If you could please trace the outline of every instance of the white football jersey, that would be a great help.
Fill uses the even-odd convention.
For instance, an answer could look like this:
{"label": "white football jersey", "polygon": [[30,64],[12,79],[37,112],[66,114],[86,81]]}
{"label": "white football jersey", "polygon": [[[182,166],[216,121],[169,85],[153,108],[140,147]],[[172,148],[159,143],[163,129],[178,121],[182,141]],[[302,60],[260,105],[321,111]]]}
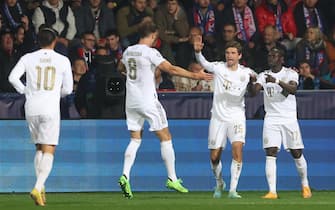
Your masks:
{"label": "white football jersey", "polygon": [[223,121],[233,121],[245,119],[245,108],[244,97],[250,78],[250,74],[257,74],[249,68],[239,65],[237,70],[233,71],[228,69],[225,62],[209,62],[205,59],[201,53],[196,53],[196,57],[202,66],[208,71],[214,73],[214,87],[212,111],[212,116],[213,116]]}
{"label": "white football jersey", "polygon": [[266,73],[286,83],[293,81],[298,84],[298,74],[293,70],[289,68],[283,67],[279,72],[275,73],[270,70],[265,71],[259,74],[257,79],[257,83],[262,84],[264,91],[264,105],[266,113],[265,119],[269,120],[273,123],[285,124],[287,122],[298,119],[297,118],[296,99],[295,95],[290,94],[286,97],[281,93],[283,90],[281,86],[275,83],[266,83]]}
{"label": "white football jersey", "polygon": [[[71,65],[68,58],[50,49],[41,49],[32,53],[28,53],[21,58],[13,69],[8,79],[19,93],[24,93],[26,97],[25,110],[27,116],[46,115],[55,115],[60,113],[60,99],[61,95],[66,95],[71,93],[73,89],[73,81]],[[20,80],[21,76],[26,72],[26,86]]]}
{"label": "white football jersey", "polygon": [[122,62],[126,67],[127,72],[126,89],[126,107],[134,107],[143,106],[143,104],[152,103],[157,97],[155,79],[155,71],[156,67],[160,65],[165,60],[159,52],[159,51],[146,45],[141,44],[137,44],[127,48],[125,52],[123,53]]}

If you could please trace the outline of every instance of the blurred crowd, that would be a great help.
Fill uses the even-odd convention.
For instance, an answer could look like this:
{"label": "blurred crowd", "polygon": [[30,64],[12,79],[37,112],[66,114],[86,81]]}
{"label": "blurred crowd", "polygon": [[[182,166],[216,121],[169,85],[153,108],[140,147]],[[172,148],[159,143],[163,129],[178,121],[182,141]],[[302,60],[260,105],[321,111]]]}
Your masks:
{"label": "blurred crowd", "polygon": [[[224,61],[224,51],[225,43],[235,40],[241,43],[243,48],[241,63],[253,69],[258,73],[268,69],[267,56],[270,49],[276,47],[285,50],[285,66],[291,67],[299,73],[300,77],[299,89],[335,89],[335,0],[173,0],[1,0],[0,13],[0,92],[15,92],[14,88],[8,83],[8,76],[11,70],[21,56],[37,49],[36,35],[41,27],[51,27],[58,32],[56,51],[68,57],[72,64],[74,80],[74,92],[78,92],[86,97],[88,92],[96,92],[97,75],[103,62],[108,71],[116,71],[123,52],[128,46],[137,43],[139,38],[137,32],[140,25],[149,21],[154,21],[158,26],[160,35],[155,47],[161,52],[164,57],[172,63],[183,67],[191,71],[199,71],[203,68],[195,61],[193,46],[193,37],[202,34],[205,46],[203,50],[204,56],[210,61]],[[158,71],[157,80],[157,89],[175,91],[213,91],[213,86],[211,82],[199,81],[175,77]]]}

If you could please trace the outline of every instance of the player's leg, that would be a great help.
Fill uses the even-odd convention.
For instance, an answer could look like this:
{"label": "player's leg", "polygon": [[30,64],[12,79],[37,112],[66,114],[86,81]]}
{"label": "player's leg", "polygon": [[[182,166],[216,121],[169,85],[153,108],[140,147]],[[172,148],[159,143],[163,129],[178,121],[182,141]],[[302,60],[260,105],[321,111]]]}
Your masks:
{"label": "player's leg", "polygon": [[221,147],[217,149],[211,149],[210,152],[210,164],[216,181],[216,185],[214,189],[213,198],[221,198],[221,197],[226,185],[225,184],[222,177],[222,168],[221,157],[222,149]]}
{"label": "player's leg", "polygon": [[222,150],[225,148],[227,140],[227,127],[228,127],[227,123],[225,123],[214,118],[211,118],[210,124],[209,127],[208,148],[210,151],[210,160],[211,168],[213,172],[216,181],[216,185],[214,189],[213,198],[221,198],[223,190],[224,190],[225,186],[225,182],[223,181],[222,174],[222,165],[221,158]]}
{"label": "player's leg", "polygon": [[32,142],[35,143],[35,148],[36,150],[34,158],[34,166],[36,178],[37,180],[39,173],[39,165],[42,158],[43,153],[42,152],[41,144],[37,143],[38,141],[38,136],[39,126],[38,117],[34,116],[27,116],[26,118],[27,122],[31,137]]}
{"label": "player's leg", "polygon": [[296,167],[301,179],[302,189],[302,197],[304,198],[308,198],[312,197],[312,194],[310,189],[308,180],[307,175],[307,163],[302,152],[302,149],[290,149],[291,154],[294,159]]}
{"label": "player's leg", "polygon": [[300,175],[302,187],[302,194],[303,198],[310,198],[312,195],[309,185],[307,173],[307,163],[303,154],[304,145],[302,139],[299,125],[297,121],[294,121],[294,122],[284,125],[284,132],[285,130],[283,144],[285,149],[289,149],[291,154],[294,159],[297,170],[299,175]]}
{"label": "player's leg", "polygon": [[231,173],[230,187],[228,197],[231,198],[241,198],[241,197],[237,192],[237,187],[242,168],[243,163],[242,162],[243,157],[242,156],[243,151],[243,147],[245,143],[246,127],[246,123],[245,118],[242,118],[238,121],[236,121],[232,123],[229,123],[228,130],[228,137],[230,140],[232,147],[232,159],[230,171]]}
{"label": "player's leg", "polygon": [[276,164],[277,154],[281,145],[282,139],[280,126],[270,124],[265,119],[263,129],[263,149],[265,150],[266,156],[265,171],[268,185],[269,189],[269,192],[261,198],[270,199],[277,199],[278,197],[276,188],[277,174],[277,166]]}
{"label": "player's leg", "polygon": [[[36,147],[36,151],[34,159],[34,164],[36,177],[36,181],[38,179],[40,172],[40,164],[43,156],[42,147],[41,149],[41,144],[37,144],[35,145]],[[41,196],[44,203],[45,205],[46,203],[46,197],[45,188],[43,185],[41,192]]]}
{"label": "player's leg", "polygon": [[269,191],[265,196],[264,194],[263,198],[268,199],[277,199],[278,197],[276,189],[276,184],[277,176],[276,174],[277,170],[276,163],[278,148],[276,147],[268,147],[270,148],[265,148],[266,156],[265,170],[266,174],[267,181],[269,189]]}
{"label": "player's leg", "polygon": [[155,132],[156,136],[159,138],[160,142],[161,156],[164,162],[168,175],[168,179],[166,183],[166,187],[184,193],[189,191],[180,184],[182,183],[181,179],[178,179],[175,170],[175,154],[172,142],[172,137],[168,128],[168,123],[165,110],[157,99],[151,105],[147,105],[144,109],[143,113],[148,121],[150,126],[149,130]]}
{"label": "player's leg", "polygon": [[244,143],[240,141],[235,141],[233,142],[232,143],[232,159],[230,171],[231,173],[231,177],[229,193],[228,197],[231,198],[241,198],[241,196],[236,192],[239,179],[242,169],[242,155],[243,145]]}
{"label": "player's leg", "polygon": [[175,154],[172,142],[172,138],[169,130],[168,127],[156,131],[155,132],[157,136],[160,140],[161,150],[161,156],[165,164],[167,170],[168,178],[166,185],[167,188],[175,190],[179,192],[186,193],[188,192],[188,188],[187,190],[182,184],[182,180],[177,178],[176,172],[175,169]]}
{"label": "player's leg", "polygon": [[130,131],[131,138],[129,143],[125,151],[124,158],[123,174],[129,181],[130,177],[130,172],[136,158],[136,155],[139,147],[140,147],[142,137],[142,131]]}
{"label": "player's leg", "polygon": [[126,198],[131,198],[134,196],[133,195],[130,184],[130,172],[133,165],[135,161],[137,152],[139,147],[140,147],[142,137],[142,131],[130,131],[131,135],[131,138],[129,143],[125,151],[124,158],[123,172],[121,177],[119,179],[119,184],[123,193]]}
{"label": "player's leg", "polygon": [[52,169],[54,157],[54,154],[56,146],[54,145],[43,145],[42,143],[41,148],[43,153],[39,166],[39,174],[36,182],[34,188],[31,193],[31,197],[35,200],[36,205],[44,206],[45,204],[44,200],[46,199],[41,194],[43,190],[46,181]]}
{"label": "player's leg", "polygon": [[52,169],[54,157],[54,154],[56,147],[55,145],[41,145],[42,151],[43,153],[42,158],[40,164],[40,173],[38,178],[35,184],[35,189],[37,189],[40,193]]}

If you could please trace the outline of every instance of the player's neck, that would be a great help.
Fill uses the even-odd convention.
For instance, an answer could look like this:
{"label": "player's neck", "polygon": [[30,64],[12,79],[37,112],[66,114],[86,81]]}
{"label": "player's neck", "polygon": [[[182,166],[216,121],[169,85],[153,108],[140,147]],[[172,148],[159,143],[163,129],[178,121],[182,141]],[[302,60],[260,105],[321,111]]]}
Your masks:
{"label": "player's neck", "polygon": [[53,50],[54,50],[54,47],[52,46],[44,46],[46,47],[42,47],[42,49]]}
{"label": "player's neck", "polygon": [[152,40],[151,39],[143,38],[139,40],[138,44],[148,45],[146,46],[151,47],[152,43]]}
{"label": "player's neck", "polygon": [[273,66],[271,69],[272,72],[277,73],[280,71],[281,71],[282,67],[283,66],[279,65],[277,66]]}
{"label": "player's neck", "polygon": [[238,64],[233,64],[231,65],[227,65],[228,69],[232,71],[236,71],[238,68]]}

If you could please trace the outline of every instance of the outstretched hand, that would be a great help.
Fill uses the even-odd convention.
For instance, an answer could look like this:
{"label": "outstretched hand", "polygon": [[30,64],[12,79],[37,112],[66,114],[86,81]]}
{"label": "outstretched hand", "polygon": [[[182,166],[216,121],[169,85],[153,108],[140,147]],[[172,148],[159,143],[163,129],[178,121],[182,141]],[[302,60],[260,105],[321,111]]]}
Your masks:
{"label": "outstretched hand", "polygon": [[197,35],[194,39],[193,45],[195,52],[199,53],[199,51],[200,53],[204,45],[202,42],[202,37],[201,35]]}
{"label": "outstretched hand", "polygon": [[213,74],[207,73],[203,70],[205,69],[203,69],[197,73],[199,75],[199,79],[209,81],[213,80]]}

